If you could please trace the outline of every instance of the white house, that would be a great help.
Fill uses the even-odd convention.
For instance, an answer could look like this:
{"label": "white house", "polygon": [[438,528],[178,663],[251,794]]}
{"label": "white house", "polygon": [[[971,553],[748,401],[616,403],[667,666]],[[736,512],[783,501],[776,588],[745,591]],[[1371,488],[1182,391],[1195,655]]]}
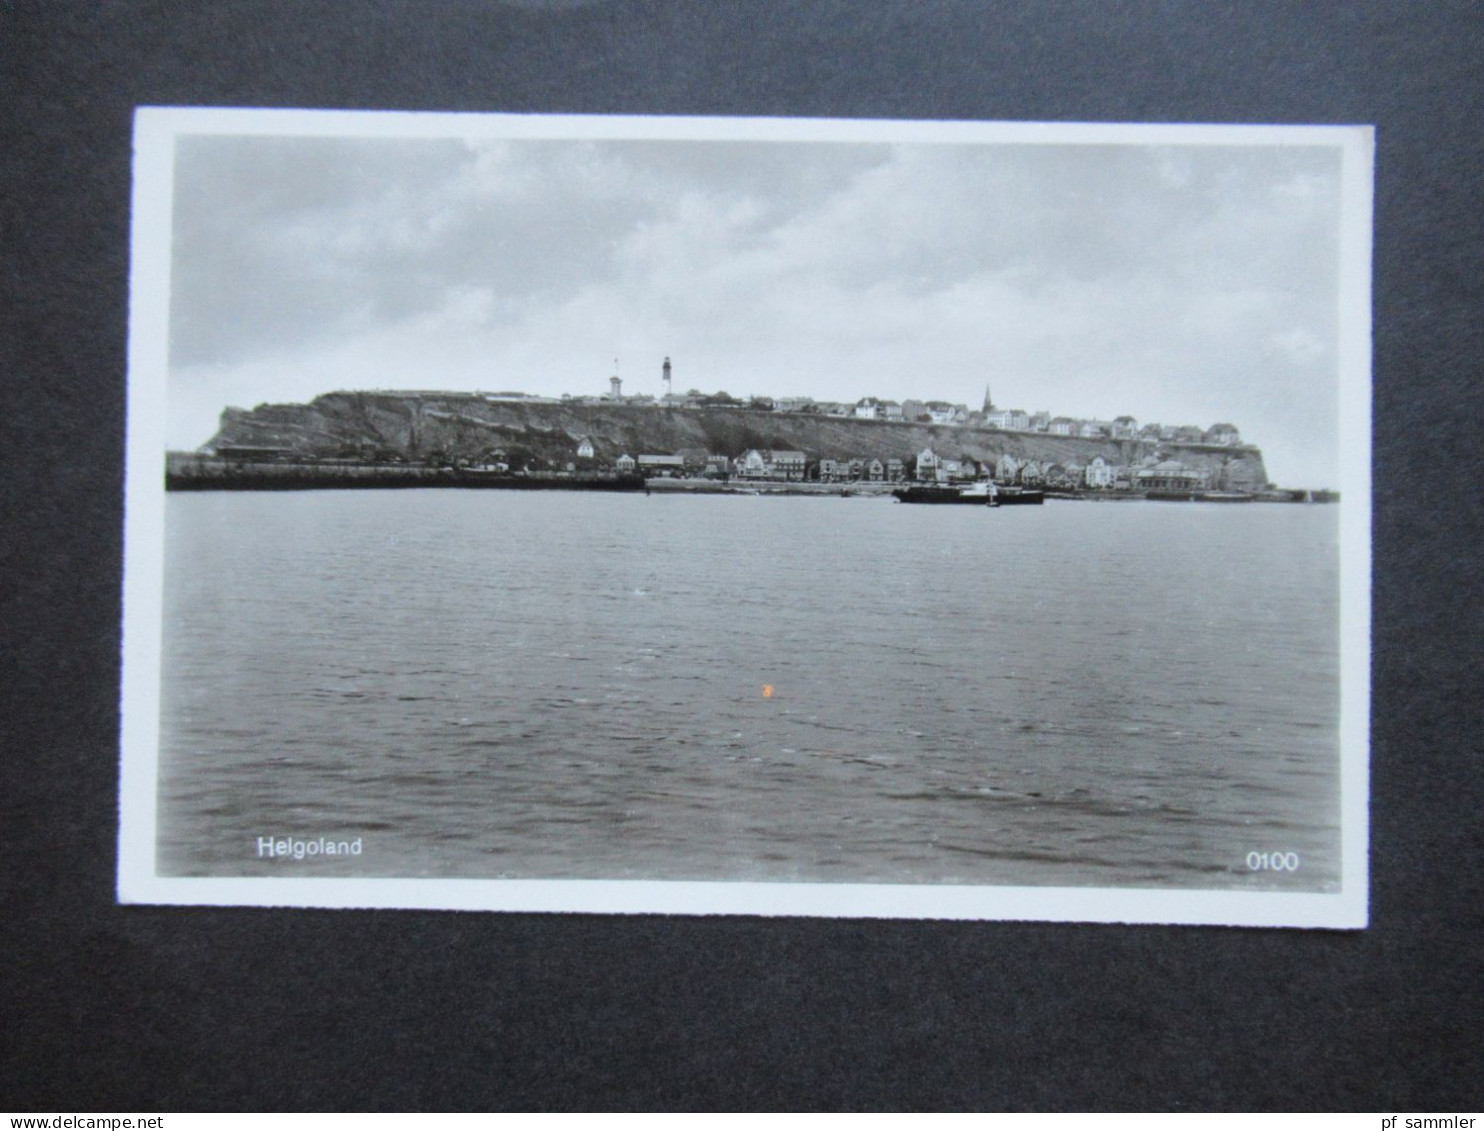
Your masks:
{"label": "white house", "polygon": [[939,461],[932,449],[928,447],[918,454],[916,458],[916,478],[926,480],[935,478]]}
{"label": "white house", "polygon": [[1140,469],[1132,477],[1133,485],[1141,489],[1168,489],[1185,490],[1204,489],[1209,486],[1209,472],[1203,469],[1190,468],[1176,460],[1164,460],[1153,466]]}

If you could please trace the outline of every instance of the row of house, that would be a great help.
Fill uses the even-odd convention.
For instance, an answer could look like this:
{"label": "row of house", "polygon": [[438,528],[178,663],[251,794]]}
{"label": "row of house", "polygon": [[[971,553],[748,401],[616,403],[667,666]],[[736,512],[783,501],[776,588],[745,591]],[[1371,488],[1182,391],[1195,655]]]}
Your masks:
{"label": "row of house", "polygon": [[[800,482],[808,479],[824,482],[899,481],[905,478],[904,463],[899,459],[809,460],[804,452],[794,450],[750,449],[735,458],[691,449],[672,454],[641,454],[637,457],[625,452],[614,461],[614,467],[620,474],[638,474],[648,477],[700,477],[763,481]],[[593,459],[591,443],[585,440],[578,448],[578,459]]]}
{"label": "row of house", "polygon": [[[1054,416],[1044,411],[1028,413],[1023,410],[996,408],[986,387],[982,409],[972,412],[966,404],[908,399],[900,402],[867,395],[854,402],[816,401],[808,397],[753,397],[744,402],[725,393],[705,394],[695,390],[679,395],[671,393],[672,371],[669,357],[661,368],[665,394],[659,398],[648,394],[625,395],[618,375],[611,376],[608,394],[588,396],[563,395],[559,402],[587,404],[622,404],[643,407],[696,408],[730,407],[784,413],[801,413],[846,419],[959,426],[974,425],[1002,430],[1094,439],[1132,440],[1237,447],[1243,444],[1239,430],[1231,423],[1221,422],[1204,429],[1196,425],[1141,424],[1131,415],[1121,415],[1111,420]],[[436,393],[442,398],[479,398],[491,402],[558,403],[551,398],[510,391],[490,393]]]}
{"label": "row of house", "polygon": [[664,407],[689,408],[733,407],[778,413],[803,414],[843,419],[964,425],[975,420],[967,405],[936,401],[907,400],[900,402],[867,397],[855,402],[818,401],[808,397],[752,397],[745,402],[722,394],[667,395],[661,398],[623,397],[625,404],[656,403]]}
{"label": "row of house", "polygon": [[1150,491],[1155,490],[1189,491],[1219,489],[1238,491],[1255,491],[1265,487],[1258,462],[1240,457],[1227,460],[1218,467],[1190,465],[1176,459],[1154,455],[1129,465],[1114,464],[1099,454],[1085,465],[1074,462],[1063,465],[1053,462],[1019,459],[1008,454],[999,457],[992,477],[1002,483],[1073,489]]}
{"label": "row of house", "polygon": [[901,459],[891,458],[883,461],[876,457],[868,460],[858,458],[847,460],[821,459],[818,464],[817,477],[820,482],[899,482],[905,479],[905,465]]}
{"label": "row of house", "polygon": [[[1229,461],[1221,471],[1190,466],[1172,459],[1147,459],[1134,465],[1117,465],[1098,455],[1085,465],[1074,461],[1066,464],[1002,455],[995,463],[941,456],[928,447],[911,462],[911,476],[918,481],[953,484],[993,478],[997,483],[1074,490],[1204,490],[1214,488],[1255,489],[1261,486],[1254,466],[1241,459]],[[853,482],[900,482],[908,479],[908,463],[898,458],[821,459],[815,464],[799,451],[751,449],[734,459],[714,454],[622,454],[615,463],[619,472],[654,477],[709,477],[751,481],[844,483]]]}
{"label": "row of house", "polygon": [[[991,405],[980,411],[971,411],[967,405],[938,401],[897,401],[865,397],[854,403],[816,401],[806,397],[754,398],[745,407],[783,413],[806,413],[840,419],[870,420],[892,423],[924,423],[953,426],[979,426],[1005,430],[1084,438],[1203,444],[1235,447],[1243,445],[1240,433],[1234,424],[1220,422],[1208,428],[1192,425],[1140,424],[1133,416],[1123,415],[1110,420],[1053,416],[1048,412],[1029,413],[1019,409],[998,409]],[[674,407],[706,407],[711,399],[692,397],[664,398],[663,402]]]}
{"label": "row of house", "polygon": [[[1158,452],[1131,464],[1116,464],[1099,454],[1085,464],[1073,460],[1065,464],[1002,454],[993,463],[964,456],[954,458],[940,455],[928,446],[909,461],[896,458],[808,459],[805,453],[793,450],[749,449],[735,459],[693,448],[667,454],[619,455],[614,465],[619,472],[646,476],[731,478],[745,481],[900,482],[910,477],[920,482],[961,483],[990,478],[1002,484],[1069,489],[1116,490],[1201,490],[1215,488],[1249,490],[1263,487],[1257,462],[1237,457],[1226,460],[1219,470],[1189,465]],[[579,459],[594,459],[592,441],[583,439],[576,450]]]}
{"label": "row of house", "polygon": [[966,404],[941,401],[895,400],[866,396],[855,402],[816,401],[808,397],[753,397],[746,403],[720,395],[692,393],[680,396],[621,398],[627,403],[686,408],[715,407],[718,403],[780,413],[802,413],[841,419],[868,420],[893,423],[924,423],[953,426],[973,425],[1004,430],[1088,438],[1241,446],[1240,432],[1233,424],[1222,422],[1205,429],[1195,425],[1140,424],[1134,417],[1125,414],[1110,420],[1056,416],[1044,411],[1029,414],[1022,409],[999,409],[987,401],[981,411],[971,411]]}
{"label": "row of house", "polygon": [[938,401],[907,400],[900,402],[869,397],[864,397],[852,405],[827,402],[816,406],[816,410],[831,416],[894,422],[915,422],[948,425],[964,425],[970,423],[972,416],[967,405]]}
{"label": "row of house", "polygon": [[[647,477],[671,477],[694,476],[751,480],[801,481],[805,479],[808,462],[804,453],[799,451],[750,449],[734,459],[722,455],[689,450],[671,454],[642,454],[636,457],[625,452],[616,459],[615,466],[620,473],[629,474],[637,473]],[[591,450],[590,445],[579,446],[579,454]]]}
{"label": "row of house", "polygon": [[1110,421],[1091,419],[1076,419],[1064,416],[1051,417],[1046,413],[1027,414],[1020,410],[996,410],[985,415],[984,422],[987,426],[1005,430],[1094,439],[1136,440],[1146,442],[1167,442],[1235,447],[1242,444],[1239,430],[1231,423],[1217,423],[1207,430],[1195,425],[1170,426],[1154,423],[1140,425],[1135,418],[1125,415]]}

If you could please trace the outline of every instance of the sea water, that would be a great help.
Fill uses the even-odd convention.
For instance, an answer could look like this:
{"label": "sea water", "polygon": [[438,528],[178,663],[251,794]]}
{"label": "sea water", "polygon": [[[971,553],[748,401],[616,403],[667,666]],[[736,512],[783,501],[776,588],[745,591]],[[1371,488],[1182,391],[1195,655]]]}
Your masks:
{"label": "sea water", "polygon": [[[295,860],[294,875],[703,879],[1331,890],[1339,877],[1337,512],[1333,506],[1057,501],[1025,508],[915,507],[884,499],[430,490],[172,494],[168,499],[157,866],[171,875],[283,875],[284,861],[255,851],[263,837],[360,843],[362,851]],[[1293,869],[1252,869],[1256,853],[1284,852]]]}

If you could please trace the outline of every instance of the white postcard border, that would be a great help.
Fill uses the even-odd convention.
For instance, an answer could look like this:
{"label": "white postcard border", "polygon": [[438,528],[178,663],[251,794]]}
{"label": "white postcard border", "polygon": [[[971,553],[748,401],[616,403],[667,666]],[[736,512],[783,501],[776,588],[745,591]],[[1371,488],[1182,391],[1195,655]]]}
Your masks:
{"label": "white postcard border", "polygon": [[[175,905],[955,919],[1339,928],[1367,926],[1371,555],[1370,407],[1373,130],[1369,127],[1154,124],[921,122],[861,120],[669,118],[144,107],[136,110],[131,232],[118,899],[123,903]],[[161,877],[155,870],[165,494],[161,470],[166,416],[174,143],[179,135],[206,134],[355,137],[726,140],[1228,146],[1336,146],[1342,153],[1340,332],[1341,772],[1342,888],[1336,893],[890,884],[258,877]]]}

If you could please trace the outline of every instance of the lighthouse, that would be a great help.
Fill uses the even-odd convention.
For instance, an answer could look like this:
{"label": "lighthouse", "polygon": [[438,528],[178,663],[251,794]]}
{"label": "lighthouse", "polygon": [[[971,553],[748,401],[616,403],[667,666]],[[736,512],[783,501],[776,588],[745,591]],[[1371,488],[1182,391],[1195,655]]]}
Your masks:
{"label": "lighthouse", "polygon": [[662,377],[664,388],[664,395],[666,400],[669,400],[672,394],[672,369],[670,357],[666,356],[663,363],[662,370]]}

